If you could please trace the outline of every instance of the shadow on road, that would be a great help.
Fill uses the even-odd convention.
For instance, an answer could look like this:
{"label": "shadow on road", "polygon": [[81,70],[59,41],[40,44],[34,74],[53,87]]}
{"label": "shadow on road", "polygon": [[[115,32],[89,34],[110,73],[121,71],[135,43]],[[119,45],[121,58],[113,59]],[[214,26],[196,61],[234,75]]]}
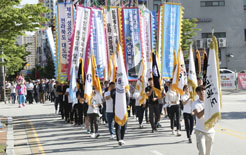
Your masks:
{"label": "shadow on road", "polygon": [[222,113],[221,116],[222,114],[222,119],[246,119],[246,112],[222,112]]}

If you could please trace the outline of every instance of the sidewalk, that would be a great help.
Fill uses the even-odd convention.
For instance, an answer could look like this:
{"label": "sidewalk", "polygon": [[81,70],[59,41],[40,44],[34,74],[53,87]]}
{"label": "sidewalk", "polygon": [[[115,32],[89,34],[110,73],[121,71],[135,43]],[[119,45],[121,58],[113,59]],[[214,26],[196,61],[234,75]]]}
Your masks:
{"label": "sidewalk", "polygon": [[5,117],[0,116],[1,125],[0,132],[0,154],[4,154],[6,153],[7,139],[7,131],[8,119]]}

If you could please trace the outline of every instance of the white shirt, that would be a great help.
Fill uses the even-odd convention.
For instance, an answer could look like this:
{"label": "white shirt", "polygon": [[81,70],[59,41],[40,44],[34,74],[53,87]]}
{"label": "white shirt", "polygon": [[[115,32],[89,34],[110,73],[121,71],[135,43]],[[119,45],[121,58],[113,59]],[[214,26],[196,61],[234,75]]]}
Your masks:
{"label": "white shirt", "polygon": [[[178,94],[174,91],[173,91],[170,89],[169,89],[166,95],[166,99],[165,97],[166,103],[168,103],[170,106],[177,105],[179,104],[180,94]],[[171,103],[173,102],[177,103],[175,104]]]}
{"label": "white shirt", "polygon": [[[204,117],[203,115],[200,119],[196,116],[196,125],[195,129],[202,132],[209,133],[213,133],[215,132],[214,128],[212,128],[208,130],[206,130],[204,126],[205,122]],[[192,103],[192,110],[193,112],[196,108],[197,112],[201,112],[204,108],[205,107],[203,102],[202,101],[198,99],[197,101],[196,99],[196,101]]]}
{"label": "white shirt", "polygon": [[28,83],[26,86],[27,90],[33,90],[34,86],[33,83]]}
{"label": "white shirt", "polygon": [[[191,114],[192,112],[192,101],[190,98],[188,101],[184,106],[183,113],[186,113]],[[181,101],[183,102],[187,101],[187,100],[190,96],[186,94],[185,94],[181,96]]]}
{"label": "white shirt", "polygon": [[[110,99],[106,100],[105,98],[106,102],[106,113],[113,113],[113,99],[110,97]],[[108,91],[104,93],[104,98],[108,97],[109,96],[110,96],[110,91]]]}
{"label": "white shirt", "polygon": [[16,85],[11,86],[13,85],[10,86],[11,93],[16,93]]}
{"label": "white shirt", "polygon": [[141,97],[139,92],[137,91],[135,91],[133,95],[133,97],[136,101],[135,102],[135,106],[140,106],[139,102],[140,98]]}
{"label": "white shirt", "polygon": [[92,96],[91,103],[88,108],[88,109],[87,113],[90,114],[94,113],[99,114],[99,108],[97,105],[94,109],[92,106],[93,105],[102,104],[102,98],[101,97],[97,92],[96,95]]}

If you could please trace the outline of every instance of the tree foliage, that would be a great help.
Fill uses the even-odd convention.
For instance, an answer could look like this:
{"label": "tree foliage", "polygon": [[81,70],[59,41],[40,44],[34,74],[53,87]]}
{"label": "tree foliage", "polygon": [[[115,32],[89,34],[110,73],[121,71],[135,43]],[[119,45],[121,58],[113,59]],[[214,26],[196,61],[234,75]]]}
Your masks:
{"label": "tree foliage", "polygon": [[18,7],[21,0],[0,0],[0,49],[1,55],[4,59],[4,63],[0,65],[5,65],[6,69],[7,75],[11,75],[15,74],[15,72],[20,70],[24,66],[25,62],[25,57],[29,54],[26,50],[26,45],[17,45],[16,42],[17,37],[24,35],[26,31],[34,31],[41,27],[41,23],[45,23],[49,20],[44,17],[40,15],[49,12],[49,9],[41,4],[35,4],[33,5],[27,4],[22,7]]}
{"label": "tree foliage", "polygon": [[182,50],[184,51],[188,51],[189,49],[189,47],[192,42],[192,38],[197,34],[196,32],[201,30],[195,27],[197,27],[197,19],[195,18],[192,19],[184,19],[182,25],[183,23],[182,32]]}

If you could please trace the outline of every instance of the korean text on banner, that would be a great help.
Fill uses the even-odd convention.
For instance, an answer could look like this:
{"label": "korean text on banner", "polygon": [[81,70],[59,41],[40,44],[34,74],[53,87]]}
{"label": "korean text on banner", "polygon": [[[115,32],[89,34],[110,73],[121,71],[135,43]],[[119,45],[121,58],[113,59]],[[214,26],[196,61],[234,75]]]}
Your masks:
{"label": "korean text on banner", "polygon": [[176,51],[176,55],[179,50],[181,41],[181,29],[183,9],[180,5],[170,3],[166,3],[161,6],[160,10],[159,21],[160,21],[159,28],[159,35],[158,40],[159,38],[158,45],[158,52],[160,56],[161,69],[162,77],[165,78],[172,78],[173,69],[173,65],[174,61],[173,52]]}

